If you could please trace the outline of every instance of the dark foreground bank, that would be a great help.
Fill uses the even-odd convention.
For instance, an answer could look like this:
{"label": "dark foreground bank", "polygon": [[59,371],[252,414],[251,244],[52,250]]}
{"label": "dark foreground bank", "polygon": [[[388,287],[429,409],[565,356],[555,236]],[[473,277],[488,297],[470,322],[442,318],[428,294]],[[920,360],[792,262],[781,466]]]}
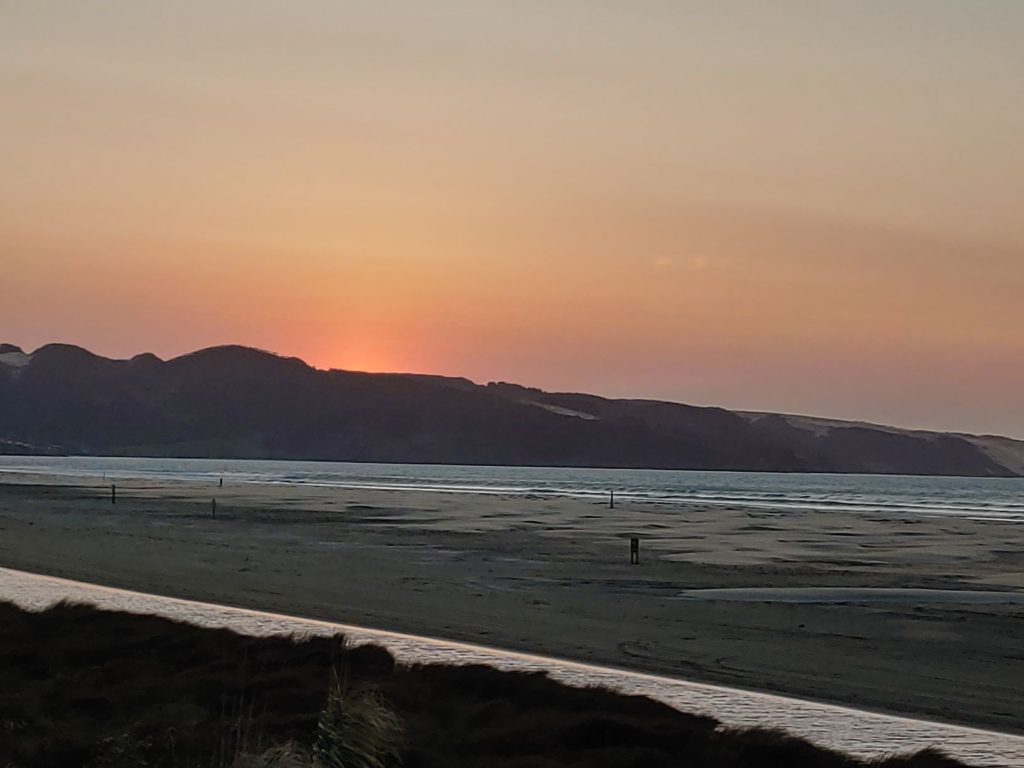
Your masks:
{"label": "dark foreground bank", "polygon": [[868,763],[775,732],[721,729],[713,718],[687,714],[646,698],[560,684],[541,674],[503,672],[481,666],[399,665],[379,646],[347,647],[342,637],[257,638],[145,616],[101,611],[89,606],[63,604],[37,614],[0,602],[0,765],[22,768],[61,766],[332,766],[351,768],[381,766],[589,766],[796,768],[954,768],[963,764],[932,752]]}

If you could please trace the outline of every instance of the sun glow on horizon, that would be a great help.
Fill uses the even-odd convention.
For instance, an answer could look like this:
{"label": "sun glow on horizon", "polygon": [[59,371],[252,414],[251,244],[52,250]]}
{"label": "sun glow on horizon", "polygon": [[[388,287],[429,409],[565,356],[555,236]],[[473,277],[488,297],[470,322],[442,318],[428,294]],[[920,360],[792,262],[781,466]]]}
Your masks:
{"label": "sun glow on horizon", "polygon": [[216,343],[241,343],[300,357],[320,368],[434,373],[574,390],[1024,436],[1019,394],[1024,386],[1024,265],[1022,105],[1012,73],[1024,70],[1024,5],[911,0],[897,7],[789,2],[679,5],[483,4],[449,0],[423,5],[349,4],[184,3],[160,10],[125,0],[101,0],[87,10],[12,3],[0,10],[0,99],[7,117],[0,153],[0,340],[29,345],[64,340],[117,356],[149,350],[166,357]]}

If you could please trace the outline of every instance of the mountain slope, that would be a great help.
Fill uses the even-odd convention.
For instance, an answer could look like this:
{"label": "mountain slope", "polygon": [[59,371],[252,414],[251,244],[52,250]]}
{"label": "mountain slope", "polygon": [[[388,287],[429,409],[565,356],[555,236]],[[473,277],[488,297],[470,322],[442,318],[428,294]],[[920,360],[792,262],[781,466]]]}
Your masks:
{"label": "mountain slope", "polygon": [[166,361],[149,354],[113,361],[69,345],[48,345],[28,355],[13,345],[0,345],[0,452],[24,451],[27,447],[87,454],[343,460],[360,461],[787,471],[815,471],[1002,476],[1024,473],[1024,443],[1005,439],[910,431],[872,425],[771,414],[754,414],[646,400],[614,400],[583,394],[550,393],[511,384],[478,385],[465,379],[405,374],[376,374],[316,370],[300,360],[237,346],[208,349]]}

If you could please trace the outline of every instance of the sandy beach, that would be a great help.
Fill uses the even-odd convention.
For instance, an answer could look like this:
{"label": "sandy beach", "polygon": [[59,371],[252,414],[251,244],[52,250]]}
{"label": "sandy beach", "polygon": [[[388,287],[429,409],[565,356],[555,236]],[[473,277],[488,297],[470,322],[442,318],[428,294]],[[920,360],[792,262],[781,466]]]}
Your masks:
{"label": "sandy beach", "polygon": [[[118,587],[510,648],[1009,731],[1024,732],[1024,606],[977,595],[1024,590],[1024,539],[1015,523],[952,518],[621,503],[614,511],[595,501],[419,491],[355,490],[255,483],[238,486],[164,481],[118,481],[117,505],[111,505],[109,485],[66,478],[10,474],[0,483],[0,565]],[[630,534],[641,536],[641,565],[629,565]],[[815,588],[814,599],[794,599],[795,590]],[[733,589],[727,598],[700,590]],[[958,602],[955,592],[975,595]]]}

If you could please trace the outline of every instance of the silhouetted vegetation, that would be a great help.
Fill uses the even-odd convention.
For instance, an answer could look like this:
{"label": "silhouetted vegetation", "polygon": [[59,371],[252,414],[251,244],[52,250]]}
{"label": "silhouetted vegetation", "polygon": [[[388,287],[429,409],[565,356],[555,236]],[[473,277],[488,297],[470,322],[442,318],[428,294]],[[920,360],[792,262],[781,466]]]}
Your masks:
{"label": "silhouetted vegetation", "polygon": [[[397,665],[388,651],[375,646],[348,647],[342,637],[252,637],[145,616],[101,611],[88,606],[64,604],[36,614],[0,602],[0,765],[15,768],[165,766],[324,766],[346,768],[494,766],[500,768],[572,766],[594,768],[621,766],[709,768],[865,768],[867,764],[774,731],[722,729],[713,718],[684,713],[647,698],[560,684],[539,673],[508,673],[483,666]],[[932,752],[870,764],[887,768],[953,768],[962,764]]]}

